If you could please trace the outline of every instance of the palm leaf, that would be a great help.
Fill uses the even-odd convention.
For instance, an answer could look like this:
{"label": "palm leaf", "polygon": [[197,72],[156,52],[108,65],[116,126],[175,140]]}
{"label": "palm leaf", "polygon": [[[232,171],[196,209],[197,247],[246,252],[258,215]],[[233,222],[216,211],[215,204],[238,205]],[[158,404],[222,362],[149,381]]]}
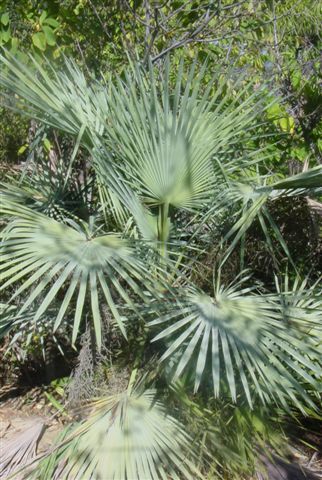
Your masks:
{"label": "palm leaf", "polygon": [[275,190],[281,190],[279,189],[288,190],[307,189],[311,189],[322,188],[322,166],[317,166],[309,170],[305,171],[281,181],[274,182],[271,188]]}
{"label": "palm leaf", "polygon": [[[71,60],[65,62],[65,73],[57,71],[48,61],[44,60],[44,64],[40,64],[30,55],[29,65],[22,62],[9,52],[5,52],[5,55],[0,56],[1,69],[0,78],[0,83],[4,88],[3,97],[7,99],[8,106],[16,109],[44,123],[74,135],[88,145],[90,144],[89,130],[100,133],[104,130],[103,114],[104,102],[104,90],[96,83],[89,87],[84,76],[75,63]],[[4,92],[10,92],[14,90],[21,100],[13,105],[12,98]],[[81,138],[78,136],[82,132]]]}
{"label": "palm leaf", "polygon": [[85,213],[90,207],[90,203],[88,200],[88,185],[81,185],[76,178],[69,178],[68,185],[66,182],[67,169],[62,160],[58,161],[53,172],[48,162],[37,159],[37,163],[32,172],[28,172],[23,174],[20,179],[8,176],[6,178],[6,182],[0,182],[1,192],[2,197],[8,198],[11,201],[24,204],[55,218],[63,218],[67,211],[76,213],[80,211]]}
{"label": "palm leaf", "polygon": [[188,480],[202,477],[188,457],[188,453],[192,450],[192,441],[181,423],[170,415],[162,402],[156,398],[156,392],[152,390],[147,390],[142,393],[137,390],[131,393],[128,391],[112,397],[102,398],[96,401],[91,405],[93,409],[88,419],[72,429],[50,455],[39,464],[35,473],[35,478],[64,480],[65,479],[81,480],[94,479],[107,479],[156,480],[169,478],[178,480],[183,476]]}
{"label": "palm leaf", "polygon": [[[0,55],[0,83],[5,89],[3,97],[7,99],[7,106],[49,125],[72,135],[76,138],[75,153],[80,145],[85,147],[92,156],[94,165],[100,178],[119,200],[123,206],[131,212],[143,236],[150,240],[156,237],[149,221],[149,215],[140,203],[135,194],[126,184],[122,174],[115,163],[113,156],[104,143],[105,135],[115,120],[110,114],[108,100],[110,88],[95,81],[89,87],[83,74],[72,60],[65,60],[65,68],[63,72],[56,71],[54,67],[49,62],[45,62],[45,67],[30,56],[31,64],[25,65],[7,51],[5,55]],[[9,92],[15,92],[15,102]],[[104,168],[102,172],[102,163]]]}
{"label": "palm leaf", "polygon": [[187,209],[202,207],[210,202],[218,187],[237,167],[259,161],[263,158],[259,151],[245,158],[237,145],[247,138],[251,139],[260,136],[254,129],[255,119],[264,107],[259,90],[252,89],[250,84],[239,79],[227,90],[227,79],[219,68],[204,88],[207,63],[199,65],[197,61],[190,67],[186,69],[182,61],[176,74],[176,82],[173,88],[169,88],[173,68],[169,59],[161,70],[150,65],[148,73],[133,63],[122,78],[117,78],[106,85],[94,81],[89,85],[73,61],[65,61],[65,72],[58,72],[48,63],[45,68],[32,58],[30,66],[24,65],[8,53],[0,58],[3,67],[0,77],[0,84],[21,99],[13,106],[12,97],[8,96],[8,105],[77,137],[76,145],[82,145],[91,153],[96,171],[105,187],[103,195],[113,206],[113,210],[120,219],[125,209],[131,212],[143,236],[151,241],[157,237],[148,210],[141,204],[158,205],[170,205]]}
{"label": "palm leaf", "polygon": [[257,219],[261,227],[271,253],[274,259],[277,261],[271,238],[275,237],[284,252],[291,263],[294,263],[286,243],[267,206],[267,201],[286,196],[293,196],[311,193],[318,193],[322,188],[322,168],[318,166],[287,179],[267,185],[267,179],[256,174],[249,172],[251,174],[242,176],[243,182],[229,182],[223,185],[218,195],[213,199],[213,203],[210,209],[206,213],[203,221],[204,223],[216,213],[217,217],[220,212],[231,211],[235,221],[229,230],[224,236],[224,240],[231,242],[228,247],[222,261],[224,263],[240,241],[244,239],[247,231]]}
{"label": "palm leaf", "polygon": [[137,246],[129,243],[115,234],[108,234],[97,236],[90,233],[84,221],[81,226],[74,223],[69,225],[63,224],[22,206],[8,201],[1,207],[4,214],[15,216],[2,233],[2,253],[3,257],[2,272],[3,290],[15,284],[20,285],[11,298],[11,301],[29,289],[31,293],[17,313],[18,317],[43,296],[44,297],[35,312],[34,320],[39,319],[55,299],[60,291],[64,294],[54,325],[54,331],[59,327],[73,298],[76,300],[72,341],[76,341],[87,300],[89,301],[97,342],[101,345],[101,316],[98,297],[104,298],[122,332],[126,336],[124,319],[120,314],[115,302],[115,293],[129,302],[130,298],[124,288],[124,283],[144,301],[146,290],[154,291],[152,278],[143,261],[144,255]]}
{"label": "palm leaf", "polygon": [[280,298],[280,306],[283,316],[288,319],[288,322],[295,324],[304,333],[308,333],[312,337],[315,335],[317,343],[321,342],[322,334],[322,289],[321,284],[322,278],[319,278],[311,285],[308,277],[301,278],[298,274],[292,282],[287,272],[282,280],[276,277],[275,281],[278,294]]}
{"label": "palm leaf", "polygon": [[174,369],[173,380],[177,379],[186,371],[192,375],[194,383],[194,390],[197,391],[202,383],[207,385],[211,375],[215,397],[218,396],[224,385],[228,385],[231,397],[235,402],[239,393],[244,393],[251,407],[255,395],[264,403],[274,400],[287,408],[287,400],[295,403],[298,407],[303,408],[298,398],[309,404],[313,404],[302,385],[303,381],[314,389],[318,389],[318,379],[321,372],[321,365],[317,362],[320,348],[317,348],[314,338],[303,334],[284,320],[275,297],[255,294],[249,287],[238,290],[238,285],[225,288],[218,285],[213,298],[200,292],[191,293],[168,309],[164,315],[150,322],[150,326],[162,326],[161,331],[152,341],[165,340],[167,347],[160,361],[170,360]]}
{"label": "palm leaf", "polygon": [[[196,63],[187,70],[180,64],[175,86],[170,90],[169,81],[171,66],[168,58],[163,70],[155,70],[151,65],[148,74],[134,64],[124,80],[119,79],[112,85],[109,107],[113,115],[113,127],[106,132],[107,144],[125,164],[123,168],[130,177],[132,188],[136,190],[147,204],[154,205],[166,204],[189,209],[203,206],[208,203],[217,184],[225,180],[225,170],[232,167],[222,163],[220,171],[214,157],[217,155],[224,160],[225,155],[237,141],[238,134],[242,135],[252,124],[258,109],[254,108],[258,96],[258,92],[242,100],[242,95],[248,91],[249,86],[243,87],[242,92],[235,99],[228,101],[229,93],[225,93],[226,83],[218,71],[210,81],[205,92],[202,87],[207,64],[202,65],[196,74]],[[185,78],[189,78],[187,82],[183,86]]]}

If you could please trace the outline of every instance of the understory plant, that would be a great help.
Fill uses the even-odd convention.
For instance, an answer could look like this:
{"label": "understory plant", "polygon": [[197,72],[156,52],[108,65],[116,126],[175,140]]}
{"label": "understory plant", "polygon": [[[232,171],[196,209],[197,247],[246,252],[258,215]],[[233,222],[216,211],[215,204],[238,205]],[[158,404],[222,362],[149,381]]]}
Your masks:
{"label": "understory plant", "polygon": [[[276,94],[240,76],[238,72],[219,69],[210,73],[207,62],[172,63],[170,58],[157,65],[130,62],[124,73],[99,81],[85,76],[73,61],[67,59],[61,70],[46,62],[40,65],[32,56],[27,66],[6,52],[1,58],[1,94],[7,106],[33,119],[49,134],[54,130],[73,139],[75,147],[66,155],[59,151],[54,158],[37,150],[20,178],[12,177],[2,183],[2,291],[6,300],[0,332],[30,336],[41,325],[50,336],[67,324],[71,343],[77,346],[79,336],[89,327],[93,360],[102,348],[109,348],[112,363],[128,372],[128,387],[88,401],[85,415],[66,428],[55,447],[29,465],[28,478],[139,480],[145,479],[234,478],[253,471],[263,448],[276,448],[284,420],[302,414],[318,415],[321,389],[321,349],[322,293],[319,281],[302,278],[285,240],[273,217],[271,205],[282,198],[317,197],[322,194],[322,167],[314,167],[289,178],[282,178],[265,168],[270,157],[270,133],[265,121],[265,111],[274,103]],[[244,263],[249,229],[255,224],[261,232],[267,253],[272,259],[271,281],[266,285],[252,274],[251,266]],[[204,253],[215,249],[211,266],[202,263]],[[107,321],[112,337],[118,336],[118,343],[105,334]],[[237,255],[237,266],[231,269],[230,260]],[[205,281],[199,282],[201,268]]]}

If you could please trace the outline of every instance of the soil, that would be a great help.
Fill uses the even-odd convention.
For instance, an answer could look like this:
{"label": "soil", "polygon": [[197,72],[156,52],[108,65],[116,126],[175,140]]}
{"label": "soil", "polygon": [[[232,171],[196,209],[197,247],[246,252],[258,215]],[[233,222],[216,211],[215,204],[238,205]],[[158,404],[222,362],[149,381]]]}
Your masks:
{"label": "soil", "polygon": [[[39,426],[40,435],[36,447],[38,455],[48,450],[54,443],[55,439],[64,426],[64,420],[57,415],[57,411],[50,405],[45,396],[41,387],[35,387],[27,391],[23,391],[8,387],[2,387],[0,390],[0,466],[1,468],[1,461],[4,456],[8,446],[20,438],[25,433]],[[6,476],[2,476],[0,468],[0,479],[5,480]]]}

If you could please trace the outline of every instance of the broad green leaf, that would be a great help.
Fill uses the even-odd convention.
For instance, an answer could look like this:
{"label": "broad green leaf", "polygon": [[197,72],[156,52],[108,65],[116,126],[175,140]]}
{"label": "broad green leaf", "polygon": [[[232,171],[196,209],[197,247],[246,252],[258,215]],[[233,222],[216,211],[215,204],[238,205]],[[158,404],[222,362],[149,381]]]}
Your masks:
{"label": "broad green leaf", "polygon": [[52,144],[49,140],[48,138],[45,138],[43,142],[44,144],[45,149],[48,151],[50,151],[52,148]]}
{"label": "broad green leaf", "polygon": [[17,155],[21,155],[25,152],[29,145],[27,144],[22,145],[20,148],[19,148],[17,153],[19,154]]}
{"label": "broad green leaf", "polygon": [[11,40],[11,53],[15,54],[17,51],[19,44],[19,39],[15,37],[12,37]]}
{"label": "broad green leaf", "polygon": [[294,133],[295,122],[293,117],[289,116],[288,116],[281,118],[279,121],[280,126],[283,131],[292,134]]}
{"label": "broad green leaf", "polygon": [[266,111],[269,118],[272,119],[279,119],[282,115],[283,117],[283,110],[279,103],[275,102],[269,107],[268,107]]}
{"label": "broad green leaf", "polygon": [[34,45],[34,46],[43,51],[46,49],[46,38],[44,33],[42,32],[38,32],[32,35],[32,41]]}
{"label": "broad green leaf", "polygon": [[40,25],[42,25],[42,24],[45,20],[47,16],[47,12],[44,10],[43,10],[40,16],[39,21]]}
{"label": "broad green leaf", "polygon": [[11,38],[11,31],[10,27],[5,30],[2,30],[0,34],[1,34],[1,39],[4,43],[8,42]]}
{"label": "broad green leaf", "polygon": [[48,17],[43,21],[44,26],[45,24],[55,29],[59,27],[60,25],[60,23],[56,20],[54,18]]}
{"label": "broad green leaf", "polygon": [[9,23],[9,14],[8,12],[1,14],[1,20],[0,20],[2,25],[7,26]]}
{"label": "broad green leaf", "polygon": [[46,40],[47,44],[51,46],[55,46],[56,42],[56,39],[55,34],[52,28],[48,26],[43,26],[42,29],[45,35]]}

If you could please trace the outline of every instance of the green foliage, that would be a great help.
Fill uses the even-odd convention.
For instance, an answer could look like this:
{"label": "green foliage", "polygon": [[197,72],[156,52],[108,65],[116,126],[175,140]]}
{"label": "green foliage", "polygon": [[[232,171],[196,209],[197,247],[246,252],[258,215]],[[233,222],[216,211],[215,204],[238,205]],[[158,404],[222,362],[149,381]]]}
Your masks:
{"label": "green foliage", "polygon": [[0,120],[1,124],[0,133],[0,163],[2,166],[1,179],[6,172],[6,171],[11,169],[14,165],[18,163],[20,159],[19,157],[23,152],[21,151],[22,145],[25,145],[28,133],[28,124],[26,120],[0,106]]}
{"label": "green foliage", "polygon": [[36,54],[40,52],[45,52],[48,48],[57,46],[56,39],[56,31],[60,28],[60,23],[55,19],[49,16],[46,10],[43,10],[39,18],[33,10],[23,12],[23,18],[20,19],[24,25],[25,35],[21,35],[21,32],[17,32],[16,25],[17,12],[11,9],[3,14],[2,15],[0,21],[1,25],[0,40],[0,46],[4,46],[12,52],[12,53],[17,54],[24,59],[26,58],[23,53],[18,51],[22,41],[26,41],[29,36],[29,32],[33,32],[30,39],[31,40],[29,48]]}
{"label": "green foliage", "polygon": [[[32,474],[37,478],[104,478],[107,472],[116,478],[242,478],[255,470],[258,448],[280,451],[286,422],[300,413],[317,415],[321,392],[321,342],[322,300],[318,268],[305,278],[300,271],[308,272],[305,242],[287,236],[287,214],[293,215],[295,202],[304,206],[301,213],[315,249],[319,241],[319,210],[322,184],[319,73],[317,54],[320,43],[317,21],[321,13],[317,2],[183,2],[129,2],[121,8],[116,2],[77,0],[8,2],[0,16],[0,43],[6,48],[1,57],[1,109],[0,160],[7,165],[2,183],[2,294],[0,336],[10,335],[10,348],[20,341],[27,349],[61,333],[76,347],[78,338],[88,327],[91,361],[95,363],[101,352],[107,352],[108,362],[137,373],[142,381],[140,388],[133,387],[133,375],[127,391],[116,387],[116,394],[96,400],[84,413],[85,418],[68,427],[49,455],[44,454]],[[58,411],[67,410],[59,383],[50,386],[46,397]],[[270,271],[264,276],[262,262],[252,275],[243,270],[262,254],[270,257]],[[18,119],[9,109],[23,114],[33,124]]]}
{"label": "green foliage", "polygon": [[[276,128],[275,142],[283,132],[285,137],[276,153],[274,164],[278,163],[282,171],[287,171],[286,161],[294,158],[301,162],[310,157],[314,163],[317,155],[321,158],[318,134],[321,98],[317,86],[320,80],[319,53],[321,45],[318,28],[321,11],[318,0],[307,0],[300,2],[262,2],[244,1],[241,5],[226,1],[208,5],[182,1],[163,4],[156,3],[130,2],[121,8],[113,2],[107,5],[103,0],[92,2],[88,1],[68,0],[50,2],[42,1],[35,3],[28,0],[17,2],[6,0],[2,14],[2,27],[6,48],[20,56],[23,61],[27,61],[26,54],[31,51],[38,55],[38,61],[43,53],[48,57],[58,60],[65,54],[73,57],[85,68],[107,76],[112,71],[122,72],[128,55],[146,60],[150,54],[154,60],[169,49],[174,51],[177,62],[182,49],[187,59],[211,54],[210,72],[219,61],[235,67],[237,74],[244,73],[259,85],[268,79],[272,87],[279,89],[283,97],[279,103],[280,113],[267,116]],[[281,159],[280,150],[284,152]]]}

